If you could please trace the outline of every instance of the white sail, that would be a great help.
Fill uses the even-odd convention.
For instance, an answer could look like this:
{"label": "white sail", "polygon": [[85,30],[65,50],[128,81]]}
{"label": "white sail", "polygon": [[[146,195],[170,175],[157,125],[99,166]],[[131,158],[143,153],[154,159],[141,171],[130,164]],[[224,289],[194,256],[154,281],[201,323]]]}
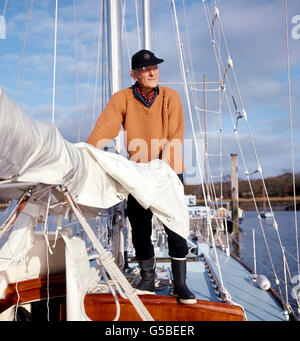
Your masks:
{"label": "white sail", "polygon": [[[184,196],[183,186],[174,171],[164,162],[160,160],[154,160],[146,164],[138,164],[128,160],[121,155],[105,152],[85,143],[72,144],[64,139],[55,126],[46,124],[30,118],[11,100],[0,87],[0,143],[2,147],[0,151],[0,179],[12,179],[17,182],[32,182],[55,185],[65,185],[73,196],[77,198],[77,203],[84,206],[100,208],[108,208],[122,201],[131,193],[140,203],[145,208],[150,208],[153,212],[165,225],[187,239],[189,229],[188,214]],[[0,186],[0,197],[9,197],[6,187]]]}

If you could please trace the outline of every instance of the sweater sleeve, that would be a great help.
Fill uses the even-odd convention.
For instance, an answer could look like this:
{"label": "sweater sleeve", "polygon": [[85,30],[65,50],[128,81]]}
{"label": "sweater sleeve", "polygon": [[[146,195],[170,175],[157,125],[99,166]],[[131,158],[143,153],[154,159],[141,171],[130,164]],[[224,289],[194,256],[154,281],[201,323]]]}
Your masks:
{"label": "sweater sleeve", "polygon": [[183,172],[184,168],[182,156],[182,146],[184,134],[184,115],[182,103],[179,94],[173,90],[171,98],[169,100],[168,130],[168,135],[167,142],[164,147],[162,151],[162,159],[170,165],[174,170],[178,174]]}
{"label": "sweater sleeve", "polygon": [[102,112],[98,118],[96,124],[86,142],[93,145],[98,148],[101,149],[107,145],[111,140],[117,136],[121,128],[122,123],[123,119],[124,109],[124,99],[121,92],[117,92],[112,96]]}

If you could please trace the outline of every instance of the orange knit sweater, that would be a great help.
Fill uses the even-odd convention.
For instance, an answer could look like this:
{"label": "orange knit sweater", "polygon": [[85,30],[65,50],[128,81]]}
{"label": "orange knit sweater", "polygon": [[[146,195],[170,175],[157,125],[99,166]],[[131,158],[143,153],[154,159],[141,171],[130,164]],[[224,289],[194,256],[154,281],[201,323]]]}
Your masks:
{"label": "orange knit sweater", "polygon": [[113,95],[99,117],[93,130],[87,140],[87,142],[101,149],[110,141],[118,135],[122,124],[125,132],[125,144],[130,160],[145,163],[158,158],[163,160],[169,164],[174,170],[178,174],[183,172],[184,168],[181,151],[184,132],[184,117],[182,105],[179,94],[174,90],[163,86],[159,86],[159,92],[153,104],[148,108],[138,99],[134,97],[133,89],[130,87],[119,91]]}

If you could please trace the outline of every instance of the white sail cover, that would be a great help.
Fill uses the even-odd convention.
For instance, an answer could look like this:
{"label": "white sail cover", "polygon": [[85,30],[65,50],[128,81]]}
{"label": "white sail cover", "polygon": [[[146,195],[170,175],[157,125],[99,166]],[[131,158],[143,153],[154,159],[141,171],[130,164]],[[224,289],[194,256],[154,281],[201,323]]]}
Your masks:
{"label": "white sail cover", "polygon": [[[35,183],[66,186],[77,202],[84,207],[101,208],[108,208],[122,201],[131,193],[144,208],[150,208],[155,215],[168,227],[186,239],[189,231],[189,223],[188,212],[184,196],[183,186],[174,171],[164,162],[160,160],[154,160],[146,164],[139,164],[128,160],[121,155],[105,152],[85,143],[72,144],[64,139],[54,125],[46,124],[28,117],[17,104],[13,103],[0,86],[0,178],[13,180],[12,186],[24,183]],[[13,192],[0,182],[0,198],[9,198]]]}

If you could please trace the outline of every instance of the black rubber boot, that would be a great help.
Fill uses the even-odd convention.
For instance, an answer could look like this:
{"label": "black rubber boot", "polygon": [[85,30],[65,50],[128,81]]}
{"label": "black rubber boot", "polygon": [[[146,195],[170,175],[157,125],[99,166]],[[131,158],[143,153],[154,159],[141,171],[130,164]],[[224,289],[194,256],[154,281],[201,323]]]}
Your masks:
{"label": "black rubber boot", "polygon": [[180,303],[187,304],[193,304],[197,303],[196,297],[195,296],[188,288],[186,284],[186,259],[171,258],[171,265],[174,283],[174,286],[173,295],[179,297]]}
{"label": "black rubber boot", "polygon": [[136,288],[137,290],[137,294],[155,294],[155,259],[153,256],[153,258],[145,260],[138,260],[138,261],[140,268],[141,281],[139,283]]}

